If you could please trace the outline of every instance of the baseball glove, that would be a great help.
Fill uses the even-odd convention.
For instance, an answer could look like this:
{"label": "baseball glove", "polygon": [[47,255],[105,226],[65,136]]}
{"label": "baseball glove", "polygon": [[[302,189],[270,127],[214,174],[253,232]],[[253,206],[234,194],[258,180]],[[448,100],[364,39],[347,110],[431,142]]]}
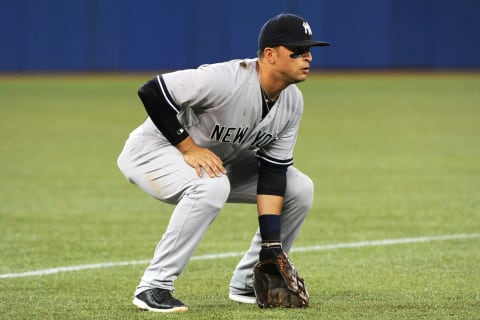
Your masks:
{"label": "baseball glove", "polygon": [[306,308],[309,304],[309,295],[303,279],[299,277],[295,268],[286,254],[283,252],[278,255],[277,259],[273,259],[257,262],[254,268],[254,282],[253,282],[257,303],[260,308],[274,308],[278,307],[293,308]]}

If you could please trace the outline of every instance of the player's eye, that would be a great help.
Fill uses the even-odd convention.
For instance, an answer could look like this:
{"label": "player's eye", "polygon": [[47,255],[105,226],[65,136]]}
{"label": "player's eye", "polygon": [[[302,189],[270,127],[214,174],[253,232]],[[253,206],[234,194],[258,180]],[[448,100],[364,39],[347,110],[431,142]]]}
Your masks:
{"label": "player's eye", "polygon": [[307,53],[310,51],[310,47],[309,46],[295,47],[286,46],[286,48],[292,52],[290,55],[291,58],[296,59],[301,58]]}

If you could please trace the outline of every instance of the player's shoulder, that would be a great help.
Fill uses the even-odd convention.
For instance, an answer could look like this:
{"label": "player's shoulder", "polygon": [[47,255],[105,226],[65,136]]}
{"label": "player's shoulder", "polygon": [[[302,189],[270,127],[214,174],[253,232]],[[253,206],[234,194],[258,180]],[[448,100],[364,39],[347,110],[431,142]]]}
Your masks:
{"label": "player's shoulder", "polygon": [[301,91],[296,84],[292,84],[288,86],[285,90],[289,95],[296,97],[302,97],[303,95]]}
{"label": "player's shoulder", "polygon": [[214,75],[215,79],[214,81],[220,86],[232,91],[254,83],[258,83],[258,75],[256,69],[256,63],[257,59],[237,59],[211,64],[206,64],[199,66],[197,70],[201,73],[205,73]]}
{"label": "player's shoulder", "polygon": [[301,91],[297,86],[296,84],[291,84],[286,89],[285,87],[284,92],[285,98],[291,103],[293,102],[304,105],[303,104],[303,95]]}
{"label": "player's shoulder", "polygon": [[286,88],[282,91],[281,98],[279,101],[280,104],[282,104],[282,109],[287,111],[291,116],[296,115],[296,117],[301,117],[303,113],[304,107],[304,102],[303,95],[299,88],[295,84],[291,84]]}
{"label": "player's shoulder", "polygon": [[257,59],[236,59],[232,60],[210,64],[204,64],[199,66],[197,70],[205,71],[209,71],[218,72],[227,75],[235,75],[239,74],[244,75],[252,74],[256,73],[256,63]]}

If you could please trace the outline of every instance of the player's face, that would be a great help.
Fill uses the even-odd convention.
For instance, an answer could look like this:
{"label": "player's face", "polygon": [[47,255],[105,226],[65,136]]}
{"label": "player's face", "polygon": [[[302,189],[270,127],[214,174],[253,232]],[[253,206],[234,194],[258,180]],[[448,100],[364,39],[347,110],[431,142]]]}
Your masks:
{"label": "player's face", "polygon": [[310,47],[292,47],[278,46],[276,52],[277,50],[277,65],[281,73],[285,78],[286,81],[290,83],[297,83],[303,81],[305,81],[310,71],[310,64],[312,60],[312,56],[310,52]]}

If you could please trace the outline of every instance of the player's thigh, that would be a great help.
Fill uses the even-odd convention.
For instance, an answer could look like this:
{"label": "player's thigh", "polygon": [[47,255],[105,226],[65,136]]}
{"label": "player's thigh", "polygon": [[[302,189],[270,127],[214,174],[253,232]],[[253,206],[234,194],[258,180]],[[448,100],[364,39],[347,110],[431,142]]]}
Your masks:
{"label": "player's thigh", "polygon": [[226,165],[227,172],[230,182],[231,188],[230,195],[227,201],[231,203],[256,203],[256,194],[258,175],[258,160],[255,155],[255,152],[249,151],[245,151],[237,156],[235,161]]}
{"label": "player's thigh", "polygon": [[[253,152],[247,152],[238,157],[236,161],[227,167],[228,174],[231,186],[231,191],[227,202],[236,203],[256,203],[256,196],[258,177],[258,160]],[[287,170],[287,184],[285,192],[285,201],[291,201],[310,202],[313,195],[313,183],[311,179],[297,168],[291,165]]]}
{"label": "player's thigh", "polygon": [[174,198],[198,177],[195,170],[185,162],[182,154],[173,145],[162,145],[146,147],[143,143],[132,141],[131,143],[127,143],[118,160],[118,164],[122,172],[129,180],[151,196],[157,199],[168,202],[175,202]]}

